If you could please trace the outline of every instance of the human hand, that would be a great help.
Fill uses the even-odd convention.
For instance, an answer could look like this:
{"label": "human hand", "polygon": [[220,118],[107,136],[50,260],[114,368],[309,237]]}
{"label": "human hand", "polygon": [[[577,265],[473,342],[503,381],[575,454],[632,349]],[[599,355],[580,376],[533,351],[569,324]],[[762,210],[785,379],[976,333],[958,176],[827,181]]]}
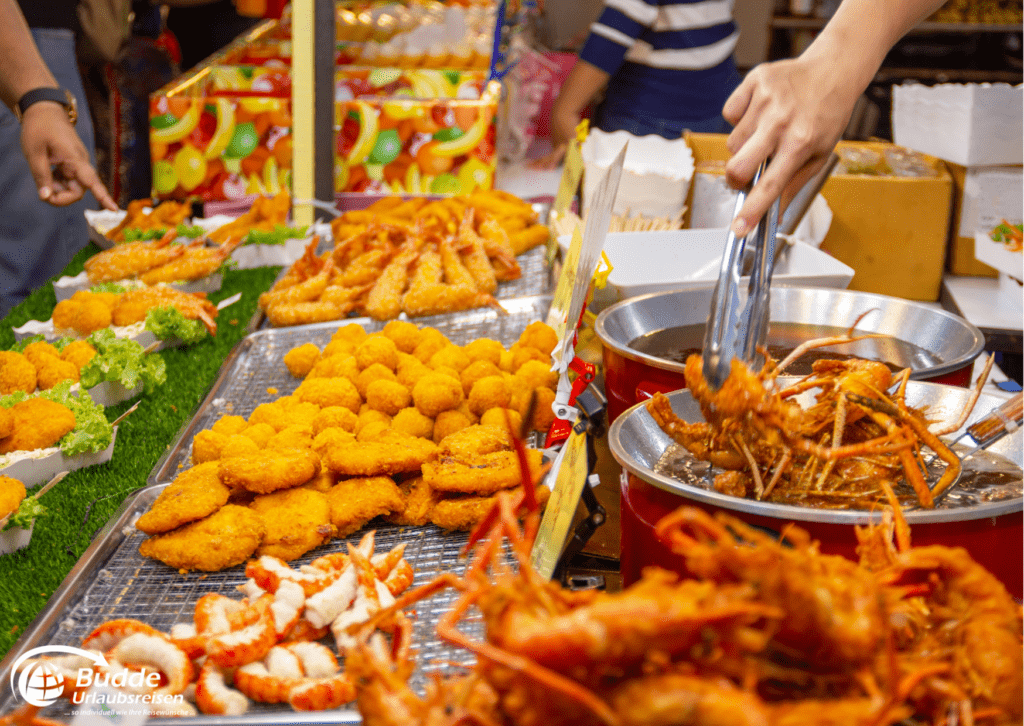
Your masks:
{"label": "human hand", "polygon": [[70,121],[66,111],[60,104],[44,101],[32,105],[23,113],[21,139],[23,151],[38,189],[40,198],[55,206],[66,206],[81,199],[86,190],[90,190],[104,208],[114,211],[118,208],[100,180],[90,162],[88,153]]}
{"label": "human hand", "polygon": [[860,91],[856,84],[844,83],[834,64],[815,57],[801,58],[762,64],[754,68],[729,98],[723,109],[723,117],[735,126],[727,141],[728,148],[733,155],[726,165],[726,178],[733,187],[743,188],[750,182],[761,162],[770,157],[766,170],[749,194],[733,225],[733,231],[738,237],[747,234],[763,216],[775,199],[781,197],[783,208],[815,172],[825,163],[846,126]]}
{"label": "human hand", "polygon": [[561,143],[554,146],[550,152],[536,159],[532,160],[527,164],[529,168],[537,170],[552,170],[558,167],[562,162],[566,154],[567,147],[567,143]]}

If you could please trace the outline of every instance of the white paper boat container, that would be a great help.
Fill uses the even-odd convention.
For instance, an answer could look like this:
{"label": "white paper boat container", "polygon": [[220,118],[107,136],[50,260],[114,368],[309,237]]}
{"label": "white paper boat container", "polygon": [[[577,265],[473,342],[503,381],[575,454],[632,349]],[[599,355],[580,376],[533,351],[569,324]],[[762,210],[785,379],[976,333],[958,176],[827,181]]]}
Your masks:
{"label": "white paper boat container", "polygon": [[56,447],[41,450],[42,456],[26,456],[0,467],[0,475],[18,479],[28,488],[48,481],[60,472],[71,471],[106,462],[111,459],[117,433],[117,427],[115,427],[110,445],[101,451],[67,456]]}
{"label": "white paper boat container", "polygon": [[[71,298],[76,292],[89,289],[95,285],[87,278],[87,273],[83,271],[75,276],[64,276],[55,280],[53,284],[56,300],[59,302]],[[210,293],[219,291],[222,285],[223,278],[221,273],[214,273],[198,280],[185,282],[171,283],[169,286],[182,292],[190,293],[195,292],[203,292]],[[115,281],[115,284],[122,284],[129,288],[144,286],[136,281]]]}
{"label": "white paper boat container", "polygon": [[[700,289],[713,287],[717,281],[721,257],[725,246],[727,229],[713,229],[648,232],[608,233],[603,248],[614,268],[607,279],[618,300],[645,294],[670,290]],[[846,289],[854,274],[854,270],[816,247],[800,242],[795,243],[780,257],[772,279],[773,286],[824,287]],[[563,236],[558,239],[565,252],[571,237]]]}
{"label": "white paper boat container", "polygon": [[27,529],[18,527],[14,527],[0,532],[0,556],[25,548],[29,545],[34,527],[34,522]]}
{"label": "white paper boat container", "polygon": [[930,86],[913,83],[894,86],[892,101],[893,138],[896,144],[965,166],[1019,164],[1024,160],[1024,121],[1024,87],[1005,84],[942,84]]}
{"label": "white paper boat container", "polygon": [[91,388],[86,390],[86,394],[96,403],[105,407],[112,406],[130,399],[142,393],[144,386],[140,384],[131,389],[128,389],[120,383],[115,381],[104,381]]}
{"label": "white paper boat container", "polygon": [[[51,319],[46,321],[30,320],[23,325],[12,329],[17,341],[37,335],[43,335],[45,340],[53,341],[63,337],[84,340],[88,336],[80,336],[74,330],[55,329]],[[145,348],[159,341],[156,350],[183,345],[183,341],[177,337],[161,341],[150,331],[143,328],[141,323],[130,326],[110,326],[116,337],[134,340]]]}
{"label": "white paper boat container", "polygon": [[[975,256],[978,260],[987,264],[1005,274],[1018,280],[1024,280],[1024,254],[1019,251],[1012,251],[1006,248],[1003,243],[993,241],[987,232],[977,231],[975,235]],[[1020,289],[1017,285],[1017,295],[1020,296]]]}
{"label": "white paper boat container", "polygon": [[243,245],[235,249],[230,257],[238,269],[249,269],[270,266],[289,266],[302,257],[311,238],[285,240],[284,244],[278,245],[265,245],[259,244]]}
{"label": "white paper boat container", "polygon": [[675,218],[684,206],[694,169],[692,150],[684,139],[670,140],[655,134],[638,137],[623,131],[609,133],[593,128],[581,148],[586,170],[584,177],[584,210],[594,189],[624,145],[628,143],[623,170],[612,213]]}

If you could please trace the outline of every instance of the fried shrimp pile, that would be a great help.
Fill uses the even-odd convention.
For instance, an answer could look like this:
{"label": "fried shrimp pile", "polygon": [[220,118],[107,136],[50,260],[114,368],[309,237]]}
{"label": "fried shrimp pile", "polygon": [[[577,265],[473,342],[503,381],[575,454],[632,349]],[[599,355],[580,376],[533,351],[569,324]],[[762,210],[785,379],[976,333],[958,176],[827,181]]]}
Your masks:
{"label": "fried shrimp pile", "polygon": [[175,229],[190,216],[191,205],[186,203],[171,201],[165,201],[151,208],[152,200],[148,199],[142,199],[129,202],[124,219],[115,227],[106,233],[107,237],[118,244],[124,242],[127,230],[150,231],[165,231],[171,229]]}

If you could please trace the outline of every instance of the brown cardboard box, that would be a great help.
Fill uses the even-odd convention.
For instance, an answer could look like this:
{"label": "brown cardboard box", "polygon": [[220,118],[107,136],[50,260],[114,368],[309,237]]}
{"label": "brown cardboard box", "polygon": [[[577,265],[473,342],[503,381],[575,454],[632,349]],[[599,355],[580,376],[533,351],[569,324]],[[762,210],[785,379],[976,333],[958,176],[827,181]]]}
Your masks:
{"label": "brown cardboard box", "polygon": [[947,166],[953,181],[952,212],[949,243],[947,255],[947,270],[953,274],[971,276],[998,277],[998,272],[990,266],[977,260],[975,256],[975,244],[973,234],[969,236],[960,234],[961,216],[963,210],[964,188],[967,167],[947,161]]}
{"label": "brown cardboard box", "polygon": [[[886,177],[834,173],[821,190],[834,215],[831,227],[821,248],[856,270],[850,289],[934,302],[939,296],[948,236],[953,182],[944,164],[933,157],[926,157],[927,162],[939,173],[936,177]],[[698,170],[702,161],[727,159],[726,136],[719,134],[687,134]],[[844,142],[839,146],[857,146],[882,151],[891,144],[883,142]]]}

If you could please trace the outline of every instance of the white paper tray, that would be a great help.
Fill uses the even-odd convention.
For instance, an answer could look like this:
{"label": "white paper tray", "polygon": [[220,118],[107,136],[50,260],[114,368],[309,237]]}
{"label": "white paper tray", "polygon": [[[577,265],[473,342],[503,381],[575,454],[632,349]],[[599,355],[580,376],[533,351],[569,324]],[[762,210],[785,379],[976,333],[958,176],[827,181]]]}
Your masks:
{"label": "white paper tray", "polygon": [[[90,289],[94,285],[88,280],[87,273],[83,272],[73,277],[64,276],[53,282],[54,292],[58,302],[68,299],[73,296],[76,292]],[[186,293],[201,292],[212,293],[220,290],[223,279],[221,273],[214,273],[203,278],[189,282],[171,283],[170,287]]]}
{"label": "white paper tray", "polygon": [[49,480],[58,473],[85,468],[93,465],[105,463],[111,459],[118,427],[115,427],[110,445],[101,451],[68,456],[56,448],[50,453],[39,458],[21,459],[1,468],[0,475],[18,479],[28,488]]}

